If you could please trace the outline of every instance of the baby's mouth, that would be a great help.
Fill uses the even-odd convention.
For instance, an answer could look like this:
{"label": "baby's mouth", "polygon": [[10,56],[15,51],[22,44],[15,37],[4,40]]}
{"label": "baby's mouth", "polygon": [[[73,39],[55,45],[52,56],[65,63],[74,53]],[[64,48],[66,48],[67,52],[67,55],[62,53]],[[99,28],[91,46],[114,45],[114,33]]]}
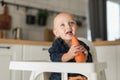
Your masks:
{"label": "baby's mouth", "polygon": [[73,34],[72,31],[67,31],[66,34],[71,35]]}

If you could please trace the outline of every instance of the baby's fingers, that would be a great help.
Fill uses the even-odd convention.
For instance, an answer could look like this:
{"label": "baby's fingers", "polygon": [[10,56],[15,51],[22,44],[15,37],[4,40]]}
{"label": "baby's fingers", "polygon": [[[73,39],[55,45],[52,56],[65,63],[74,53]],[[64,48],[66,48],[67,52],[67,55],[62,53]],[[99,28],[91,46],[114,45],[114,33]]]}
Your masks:
{"label": "baby's fingers", "polygon": [[81,53],[82,51],[87,57],[88,53],[87,49],[85,49],[81,44],[80,49]]}

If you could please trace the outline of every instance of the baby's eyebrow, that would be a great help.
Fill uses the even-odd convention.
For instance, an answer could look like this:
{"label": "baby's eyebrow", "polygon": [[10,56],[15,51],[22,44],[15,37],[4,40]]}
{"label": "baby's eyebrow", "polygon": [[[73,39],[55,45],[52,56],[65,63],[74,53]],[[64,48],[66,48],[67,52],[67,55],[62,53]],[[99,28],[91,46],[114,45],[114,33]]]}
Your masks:
{"label": "baby's eyebrow", "polygon": [[70,20],[73,21],[75,21],[75,19]]}
{"label": "baby's eyebrow", "polygon": [[75,20],[71,20],[74,22],[75,22]]}

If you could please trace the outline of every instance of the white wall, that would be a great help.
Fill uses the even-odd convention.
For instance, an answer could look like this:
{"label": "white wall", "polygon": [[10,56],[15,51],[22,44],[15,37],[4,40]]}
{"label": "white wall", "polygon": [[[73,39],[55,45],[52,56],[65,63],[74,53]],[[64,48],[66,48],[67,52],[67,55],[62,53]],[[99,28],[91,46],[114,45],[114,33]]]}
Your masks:
{"label": "white wall", "polygon": [[[32,25],[27,25],[25,21],[25,17],[26,17],[25,15],[29,13],[24,7],[19,7],[19,9],[16,8],[18,7],[8,5],[9,7],[9,15],[13,16],[12,17],[12,28],[9,32],[8,38],[13,38],[12,35],[12,29],[16,27],[21,27],[23,31],[23,39],[30,40],[43,40],[44,38],[44,29],[47,28],[53,29],[52,28],[52,23],[53,19],[56,14],[50,15],[48,19],[47,24],[46,26],[40,26],[36,24]],[[88,1],[89,0],[3,0],[8,2],[15,3],[25,5],[33,6],[34,7],[46,9],[56,11],[60,11],[60,12],[64,11],[72,13],[78,15],[83,16],[87,16],[88,9],[86,5],[87,5]],[[87,37],[87,26],[86,22],[83,22],[83,27],[80,27],[78,30],[78,34],[77,34],[78,36]],[[29,9],[30,13],[36,16],[37,16],[36,14],[37,10]],[[0,13],[4,12],[3,11],[3,7],[1,5],[0,7]]]}

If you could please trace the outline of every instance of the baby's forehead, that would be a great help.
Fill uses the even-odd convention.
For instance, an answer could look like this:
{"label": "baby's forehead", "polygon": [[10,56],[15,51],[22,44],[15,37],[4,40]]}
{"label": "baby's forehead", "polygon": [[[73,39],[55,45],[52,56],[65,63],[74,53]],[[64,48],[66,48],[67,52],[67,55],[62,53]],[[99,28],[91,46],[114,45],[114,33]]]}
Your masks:
{"label": "baby's forehead", "polygon": [[62,19],[67,18],[74,19],[74,16],[72,14],[66,13],[62,13],[58,14],[55,18],[55,21],[57,19],[64,18]]}
{"label": "baby's forehead", "polygon": [[57,15],[54,19],[54,24],[60,21],[69,20],[74,20],[74,16],[70,14],[66,13],[61,13]]}
{"label": "baby's forehead", "polygon": [[57,24],[58,26],[58,24],[67,20],[75,20],[73,15],[68,13],[62,13],[58,14],[54,19],[54,23],[53,21],[54,24],[54,26],[55,28]]}

